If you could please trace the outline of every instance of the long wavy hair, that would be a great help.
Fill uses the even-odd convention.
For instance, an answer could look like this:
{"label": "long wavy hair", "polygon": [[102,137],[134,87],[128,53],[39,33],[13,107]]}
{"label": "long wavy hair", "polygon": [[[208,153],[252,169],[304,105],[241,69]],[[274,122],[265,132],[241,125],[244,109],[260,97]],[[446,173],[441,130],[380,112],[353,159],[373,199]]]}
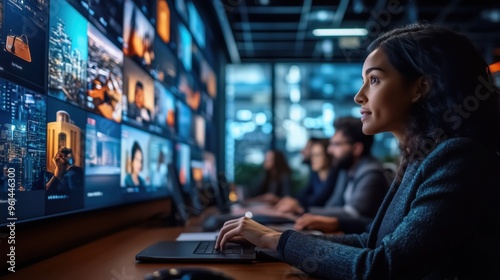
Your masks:
{"label": "long wavy hair", "polygon": [[290,176],[292,171],[285,156],[283,152],[275,149],[272,149],[268,151],[274,154],[274,162],[272,168],[268,170],[265,170],[264,178],[260,185],[259,189],[261,194],[268,192],[270,188],[271,183],[274,182],[278,184],[278,188],[281,193],[283,188],[281,180],[284,176]]}
{"label": "long wavy hair", "polygon": [[401,162],[396,179],[401,180],[403,174],[410,162],[422,159],[434,149],[441,142],[447,139],[457,137],[466,137],[471,138],[492,149],[498,151],[500,143],[500,120],[499,115],[500,101],[500,94],[499,89],[495,87],[487,64],[481,54],[474,46],[471,40],[464,35],[445,27],[426,24],[411,24],[382,34],[368,46],[369,54],[377,49],[383,50],[392,66],[396,68],[409,83],[413,82],[422,76],[430,83],[430,89],[425,96],[412,105],[409,119],[407,120],[405,140],[400,143],[401,155]]}

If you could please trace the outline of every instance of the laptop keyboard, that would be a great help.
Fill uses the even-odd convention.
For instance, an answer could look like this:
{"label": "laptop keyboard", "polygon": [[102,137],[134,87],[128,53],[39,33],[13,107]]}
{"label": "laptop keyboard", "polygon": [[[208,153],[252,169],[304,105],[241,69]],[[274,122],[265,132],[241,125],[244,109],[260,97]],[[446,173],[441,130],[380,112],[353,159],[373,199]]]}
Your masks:
{"label": "laptop keyboard", "polygon": [[242,246],[238,244],[226,244],[225,249],[223,252],[219,250],[215,250],[214,248],[215,244],[215,241],[201,241],[197,247],[194,252],[194,254],[222,254],[220,253],[229,254],[236,254],[241,255],[243,250]]}

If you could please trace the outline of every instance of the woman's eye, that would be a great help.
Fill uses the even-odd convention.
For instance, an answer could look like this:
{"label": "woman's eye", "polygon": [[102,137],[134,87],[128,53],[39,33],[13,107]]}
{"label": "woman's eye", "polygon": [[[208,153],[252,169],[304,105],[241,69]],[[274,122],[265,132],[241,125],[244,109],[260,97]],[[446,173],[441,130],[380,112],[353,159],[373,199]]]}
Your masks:
{"label": "woman's eye", "polygon": [[379,79],[373,76],[371,77],[370,78],[370,84],[373,84],[378,83],[379,80],[377,80]]}

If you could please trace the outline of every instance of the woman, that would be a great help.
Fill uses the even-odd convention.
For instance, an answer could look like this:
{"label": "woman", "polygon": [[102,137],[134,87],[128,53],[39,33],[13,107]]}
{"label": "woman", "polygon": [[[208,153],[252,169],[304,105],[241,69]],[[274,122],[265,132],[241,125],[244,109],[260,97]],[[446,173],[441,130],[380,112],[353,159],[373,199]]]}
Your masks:
{"label": "woman", "polygon": [[271,204],[274,204],[278,202],[280,198],[291,194],[291,170],[283,153],[277,150],[269,150],[266,154],[263,166],[265,171],[264,177],[258,186],[256,192],[252,197],[247,200],[250,202],[263,202]]}
{"label": "woman", "polygon": [[467,37],[445,28],[428,25],[415,24],[393,30],[382,35],[370,44],[362,72],[363,84],[354,99],[361,107],[364,134],[370,134],[391,131],[399,142],[403,160],[399,167],[398,173],[373,223],[369,233],[340,236],[308,236],[293,231],[275,232],[247,218],[228,221],[221,230],[215,248],[220,248],[231,238],[248,240],[260,247],[277,249],[285,261],[315,276],[334,279],[500,279],[500,272],[497,268],[500,257],[500,204],[499,107],[499,91],[494,87],[485,61]]}
{"label": "woman", "polygon": [[311,152],[310,156],[311,160],[311,171],[317,174],[317,180],[309,181],[315,191],[321,189],[326,180],[328,176],[332,160],[332,156],[327,152],[328,148],[328,143],[329,145],[328,139],[322,139],[312,143],[311,148]]}
{"label": "woman", "polygon": [[318,138],[310,140],[309,155],[309,164],[311,168],[307,184],[294,199],[289,196],[285,197],[278,202],[275,207],[275,210],[280,213],[294,212],[295,213],[303,213],[305,208],[313,206],[323,206],[329,198],[333,190],[329,183],[334,180],[328,177],[336,176],[337,170],[331,167],[333,159],[332,155],[328,153],[329,139],[321,139]]}
{"label": "woman", "polygon": [[142,150],[140,146],[137,142],[134,142],[132,148],[131,152],[132,156],[131,163],[131,172],[125,176],[125,187],[135,187],[141,190],[145,189],[146,184],[145,180],[138,174],[142,171],[143,165],[143,154]]}

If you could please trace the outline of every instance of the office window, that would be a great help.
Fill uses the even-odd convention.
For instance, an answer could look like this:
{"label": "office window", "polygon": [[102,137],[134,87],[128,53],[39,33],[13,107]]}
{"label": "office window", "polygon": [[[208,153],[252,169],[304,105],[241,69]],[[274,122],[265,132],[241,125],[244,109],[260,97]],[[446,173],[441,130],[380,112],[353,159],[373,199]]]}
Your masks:
{"label": "office window", "polygon": [[[333,121],[340,117],[351,116],[360,117],[360,106],[354,102],[354,97],[362,84],[361,72],[362,63],[277,63],[273,65],[250,64],[229,65],[226,70],[227,118],[226,123],[226,170],[236,182],[240,179],[244,182],[248,178],[230,172],[238,173],[242,170],[247,171],[249,164],[261,164],[266,150],[271,147],[271,143],[278,149],[284,152],[294,172],[294,187],[300,187],[307,176],[308,169],[303,165],[300,152],[310,137],[330,138],[334,133]],[[376,134],[372,149],[373,155],[383,161],[394,161],[397,154],[397,144],[391,133]],[[274,113],[274,124],[271,117]],[[270,73],[272,67],[274,75]]]}
{"label": "office window", "polygon": [[225,168],[227,179],[237,182],[242,182],[247,181],[246,175],[256,176],[243,171],[249,169],[245,167],[261,165],[264,159],[265,152],[270,148],[273,127],[272,122],[271,93],[272,93],[271,72],[271,64],[240,64],[238,65],[227,65],[226,70],[226,133]]}

